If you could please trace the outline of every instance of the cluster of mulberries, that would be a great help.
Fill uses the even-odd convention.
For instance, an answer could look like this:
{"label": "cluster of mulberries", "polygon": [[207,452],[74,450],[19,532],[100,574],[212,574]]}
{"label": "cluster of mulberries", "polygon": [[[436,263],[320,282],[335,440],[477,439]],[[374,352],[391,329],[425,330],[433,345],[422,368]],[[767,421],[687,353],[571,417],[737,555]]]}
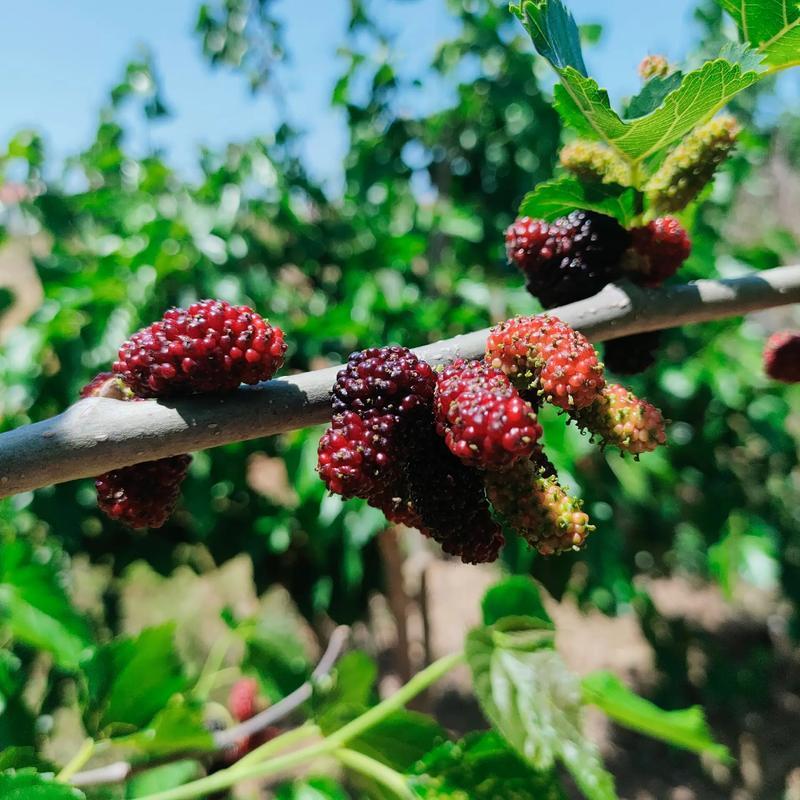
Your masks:
{"label": "cluster of mulberries", "polygon": [[560,486],[555,470],[544,454],[536,408],[542,398],[568,412],[582,427],[606,443],[637,455],[664,442],[663,421],[658,410],[618,386],[607,386],[596,352],[586,338],[555,317],[546,315],[511,319],[491,330],[483,361],[458,359],[436,372],[405,348],[391,347],[355,352],[341,371],[332,390],[332,423],[319,442],[318,471],[329,490],[344,497],[359,497],[383,511],[389,521],[413,526],[439,543],[444,551],[472,564],[495,560],[504,542],[503,533],[493,514],[545,556],[581,547],[592,527],[580,504]]}
{"label": "cluster of mulberries", "polygon": [[[547,309],[584,299],[598,292],[608,283],[625,276],[644,286],[656,287],[675,274],[690,254],[691,245],[687,232],[676,218],[668,215],[682,209],[696,198],[734,147],[739,128],[735,118],[723,115],[698,127],[673,149],[641,188],[640,198],[655,219],[627,231],[613,218],[594,211],[578,209],[552,222],[525,216],[518,218],[505,232],[507,260],[524,274],[528,291]],[[611,183],[631,185],[631,175],[627,165],[612,149],[596,142],[577,140],[565,146],[560,153],[561,166],[586,184]],[[621,374],[632,374],[643,371],[655,361],[658,334],[630,335],[605,347],[605,364],[611,371]],[[643,79],[652,80],[668,74],[670,68],[664,57],[654,56],[643,60],[640,70]]]}
{"label": "cluster of mulberries", "polygon": [[[506,250],[509,261],[524,273],[528,290],[547,308],[587,298],[625,274],[644,286],[658,286],[677,271],[689,255],[690,242],[686,231],[674,217],[660,217],[643,226],[627,231],[614,219],[594,212],[576,211],[552,223],[527,217],[518,218],[506,231]],[[605,349],[605,366],[621,375],[641,372],[652,364],[658,343],[658,334],[638,335],[623,338]],[[612,154],[577,143],[562,150],[562,160],[569,169],[587,179],[589,173],[600,170],[593,179],[607,179],[604,175],[619,176],[619,171],[613,165]]]}
{"label": "cluster of mulberries", "polygon": [[[80,397],[103,397],[126,401],[233,390],[243,383],[255,383],[270,379],[282,364],[286,346],[281,329],[272,326],[252,309],[217,300],[204,300],[185,308],[170,308],[160,320],[137,332],[121,346],[112,372],[101,372],[80,391]],[[133,528],[157,528],[164,524],[174,508],[191,459],[189,455],[179,455],[113,470],[96,478],[98,506],[109,516]]]}
{"label": "cluster of mulberries", "polygon": [[338,375],[332,391],[332,424],[319,441],[318,471],[329,490],[345,497],[360,497],[381,510],[390,521],[416,527],[439,543],[446,553],[459,556],[466,562],[477,563],[496,559],[503,542],[499,527],[491,518],[479,474],[456,457],[437,433],[433,409],[437,377],[433,369],[404,347],[383,347],[353,353]]}
{"label": "cluster of mulberries", "polygon": [[613,218],[590,211],[577,210],[551,223],[526,217],[516,220],[506,231],[505,241],[508,260],[524,273],[528,290],[547,308],[563,305],[591,296],[622,274],[621,260],[630,243],[630,234]]}

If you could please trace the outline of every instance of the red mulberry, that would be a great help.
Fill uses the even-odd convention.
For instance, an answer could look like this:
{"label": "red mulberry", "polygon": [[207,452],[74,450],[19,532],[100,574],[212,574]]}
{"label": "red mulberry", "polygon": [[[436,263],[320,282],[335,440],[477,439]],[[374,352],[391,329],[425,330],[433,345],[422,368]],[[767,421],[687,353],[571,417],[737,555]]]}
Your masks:
{"label": "red mulberry", "polygon": [[487,342],[486,359],[491,366],[506,373],[519,388],[536,389],[550,402],[566,410],[585,408],[594,401],[604,385],[602,367],[590,342],[581,334],[555,317],[541,316],[519,317],[504,322],[492,329]]}
{"label": "red mulberry", "polygon": [[99,506],[110,518],[118,520],[133,528],[157,528],[162,526],[171,514],[178,499],[181,487],[191,460],[190,455],[179,455],[109,471],[97,477],[95,481]]}
{"label": "red mulberry", "polygon": [[800,382],[800,331],[782,331],[774,334],[769,338],[765,347],[763,359],[765,372],[767,376],[775,380],[787,383],[793,383]]}
{"label": "red mulberry", "polygon": [[646,286],[658,286],[676,273],[689,256],[691,251],[691,241],[687,232],[676,218],[668,216],[656,218],[646,225],[632,230],[632,246],[637,258],[634,259],[636,281]]}
{"label": "red mulberry", "polygon": [[322,435],[318,451],[318,471],[329,490],[346,498],[355,497],[369,498],[396,479],[399,469],[396,437],[400,420],[396,414],[379,414],[373,411],[363,417],[354,412],[345,412],[334,416],[331,427]]}
{"label": "red mulberry", "polygon": [[246,306],[233,306],[222,300],[205,300],[192,304],[188,309],[174,308],[167,311],[162,319],[139,331],[121,346],[118,359],[113,366],[114,372],[121,376],[137,395],[143,397],[162,397],[186,394],[231,391],[242,383],[253,384],[270,379],[282,365],[286,347],[282,332]]}
{"label": "red mulberry", "polygon": [[444,369],[438,377],[434,405],[438,431],[452,452],[466,464],[481,468],[500,468],[531,454],[541,433],[533,408],[522,398],[504,373],[491,367],[484,362],[469,362],[458,360]]}

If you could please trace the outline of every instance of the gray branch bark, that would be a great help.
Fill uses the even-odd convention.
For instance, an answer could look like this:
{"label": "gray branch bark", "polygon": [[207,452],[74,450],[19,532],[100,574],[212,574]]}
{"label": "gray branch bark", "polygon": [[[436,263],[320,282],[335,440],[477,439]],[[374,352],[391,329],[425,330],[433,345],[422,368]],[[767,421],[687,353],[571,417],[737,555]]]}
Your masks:
{"label": "gray branch bark", "polygon": [[[106,398],[83,399],[55,417],[0,434],[0,498],[65,481],[95,476],[109,470],[145,461],[271,435],[325,422],[329,417],[329,393],[339,366],[281,378],[226,395],[128,403]],[[800,302],[800,265],[775,268],[733,279],[700,281],[659,289],[643,289],[628,283],[610,284],[594,297],[550,311],[597,342],[631,334],[740,315],[766,308]],[[433,364],[445,363],[457,357],[477,358],[483,354],[488,328],[415,349],[418,354]]]}

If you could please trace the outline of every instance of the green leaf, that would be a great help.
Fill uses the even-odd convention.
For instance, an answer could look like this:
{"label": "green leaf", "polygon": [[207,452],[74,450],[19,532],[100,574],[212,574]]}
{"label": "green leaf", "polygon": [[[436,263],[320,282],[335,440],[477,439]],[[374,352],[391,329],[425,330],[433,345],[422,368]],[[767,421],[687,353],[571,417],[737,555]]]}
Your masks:
{"label": "green leaf", "polygon": [[244,628],[247,649],[243,663],[243,669],[252,671],[257,675],[267,697],[274,702],[284,697],[305,682],[310,675],[310,665],[303,642],[299,638],[291,621],[278,619],[260,620],[257,625],[251,629]]}
{"label": "green leaf", "polygon": [[577,116],[583,117],[584,121],[576,126],[584,136],[591,130],[594,137],[604,141],[623,156],[633,161],[639,161],[677,141],[723,106],[739,92],[756,82],[760,75],[754,70],[743,70],[740,65],[718,58],[683,76],[680,85],[665,96],[660,106],[643,117],[630,121],[623,121],[611,107],[607,92],[601,89],[594,79],[585,77],[571,67],[560,71],[561,85],[557,88],[558,108],[567,122],[574,125]]}
{"label": "green leaf", "polygon": [[0,621],[7,625],[16,639],[36,649],[51,653],[58,665],[66,669],[74,670],[92,643],[89,627],[86,621],[72,606],[62,584],[63,572],[57,555],[51,548],[34,548],[26,539],[4,541],[0,549]]}
{"label": "green leaf", "polygon": [[19,658],[8,650],[0,649],[0,770],[12,767],[39,766],[33,763],[6,761],[1,760],[12,751],[21,754],[25,752],[35,744],[35,716],[28,707],[23,696],[26,685],[27,675]]}
{"label": "green leaf", "polygon": [[511,9],[522,22],[531,37],[538,52],[547,59],[557,69],[568,67],[573,67],[583,75],[587,74],[581,48],[580,31],[571,14],[560,0],[524,0],[511,5]]}
{"label": "green leaf", "polygon": [[0,775],[0,799],[5,800],[84,800],[85,795],[77,789],[55,781],[32,770],[10,771]]}
{"label": "green leaf", "polygon": [[172,696],[187,689],[188,682],[174,647],[174,624],[167,624],[145,629],[137,637],[121,637],[101,647],[85,667],[88,702],[86,717],[87,729],[108,735],[129,733],[144,727],[165,707]]}
{"label": "green leaf", "polygon": [[203,771],[200,763],[189,759],[185,759],[151,769],[134,776],[126,785],[125,798],[131,800],[180,786],[201,776]]}
{"label": "green leaf", "polygon": [[114,738],[113,743],[133,747],[146,754],[157,757],[178,753],[210,751],[214,749],[214,742],[211,734],[204,724],[203,710],[201,706],[186,703],[182,698],[178,698],[158,713],[146,727],[129,736]]}
{"label": "green leaf", "polygon": [[514,8],[528,31],[538,52],[549,61],[558,74],[561,82],[555,91],[556,107],[566,123],[583,135],[602,140],[630,161],[636,162],[672,144],[724,106],[732,97],[758,80],[759,74],[754,70],[743,69],[742,65],[718,58],[683,76],[678,85],[667,84],[668,92],[658,95],[666,87],[658,83],[637,105],[640,110],[648,109],[648,113],[631,121],[623,121],[611,105],[607,92],[599,87],[595,79],[587,76],[583,61],[576,56],[577,27],[559,0],[529,0]]}
{"label": "green leaf", "polygon": [[635,214],[636,191],[631,188],[609,183],[588,184],[571,177],[567,176],[538,184],[534,190],[525,195],[519,209],[519,215],[550,220],[566,214],[577,208],[589,210],[615,217],[624,225],[628,224]]}
{"label": "green leaf", "polygon": [[512,797],[516,800],[562,800],[564,795],[553,770],[540,772],[532,768],[496,732],[482,732],[469,735],[459,742],[446,742],[429,753],[414,766],[410,784],[415,794],[423,798],[442,796],[468,797],[474,800],[495,800],[501,797]]}
{"label": "green leaf", "polygon": [[342,657],[330,677],[321,681],[314,689],[312,704],[314,716],[323,731],[327,733],[341,727],[343,719],[348,719],[369,706],[374,692],[374,687],[378,672],[377,664],[368,656],[361,651],[351,651]]}
{"label": "green leaf", "polygon": [[585,702],[595,705],[619,724],[672,745],[699,753],[709,753],[721,761],[728,763],[733,761],[727,748],[715,742],[705,719],[702,708],[696,706],[683,710],[666,711],[634,693],[612,673],[601,671],[584,676],[581,685]]}
{"label": "green leaf", "polygon": [[347,746],[389,766],[396,771],[405,772],[415,763],[427,753],[446,739],[446,733],[431,716],[411,711],[402,710],[393,713],[361,735],[350,740]]}
{"label": "green leaf", "polygon": [[631,99],[626,110],[626,118],[630,120],[645,116],[659,107],[669,93],[677,89],[683,78],[683,72],[677,71],[663,77],[655,77],[649,80],[643,87],[640,92]]}
{"label": "green leaf", "polygon": [[540,620],[543,628],[554,629],[553,622],[543,605],[538,587],[532,579],[524,576],[512,576],[490,588],[483,597],[482,604],[483,621],[485,625],[492,625],[501,619],[508,617],[528,617]]}
{"label": "green leaf", "polygon": [[616,796],[612,777],[604,768],[596,748],[583,734],[580,684],[553,649],[553,633],[529,626],[518,618],[506,618],[492,626],[476,628],[468,634],[465,650],[468,663],[472,672],[475,691],[484,712],[494,727],[519,754],[539,771],[550,770],[559,759],[569,770],[588,800],[614,800]]}
{"label": "green leaf", "polygon": [[782,68],[800,64],[800,4],[795,0],[718,0],[721,6],[734,18],[744,40],[764,55],[765,62],[773,67]]}

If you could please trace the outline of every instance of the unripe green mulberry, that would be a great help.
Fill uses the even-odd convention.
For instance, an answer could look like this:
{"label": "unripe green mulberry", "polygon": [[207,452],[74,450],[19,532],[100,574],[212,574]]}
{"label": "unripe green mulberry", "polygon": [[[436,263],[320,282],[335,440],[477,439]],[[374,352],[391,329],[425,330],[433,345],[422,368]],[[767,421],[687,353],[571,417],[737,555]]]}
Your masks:
{"label": "unripe green mulberry", "polygon": [[726,115],[717,118],[695,129],[669,154],[659,169],[650,179],[646,187],[646,195],[651,208],[659,213],[679,211],[687,206],[711,180],[718,166],[727,158],[734,146],[740,127],[732,116]]}
{"label": "unripe green mulberry", "polygon": [[543,556],[580,548],[594,526],[590,525],[588,515],[582,511],[582,501],[569,496],[558,482],[557,477],[528,460],[519,462],[502,471],[486,472],[485,479],[487,496],[494,509],[510,526]]}
{"label": "unripe green mulberry", "polygon": [[638,398],[626,388],[618,384],[605,385],[599,396],[592,405],[571,413],[580,428],[599,438],[600,442],[603,446],[610,445],[632,454],[637,457],[643,453],[652,451],[666,442],[665,423],[660,410],[645,400]]}
{"label": "unripe green mulberry", "polygon": [[630,181],[630,174],[625,162],[609,148],[599,143],[583,140],[577,140],[563,147],[559,156],[561,165],[584,182],[596,181],[628,185]]}

